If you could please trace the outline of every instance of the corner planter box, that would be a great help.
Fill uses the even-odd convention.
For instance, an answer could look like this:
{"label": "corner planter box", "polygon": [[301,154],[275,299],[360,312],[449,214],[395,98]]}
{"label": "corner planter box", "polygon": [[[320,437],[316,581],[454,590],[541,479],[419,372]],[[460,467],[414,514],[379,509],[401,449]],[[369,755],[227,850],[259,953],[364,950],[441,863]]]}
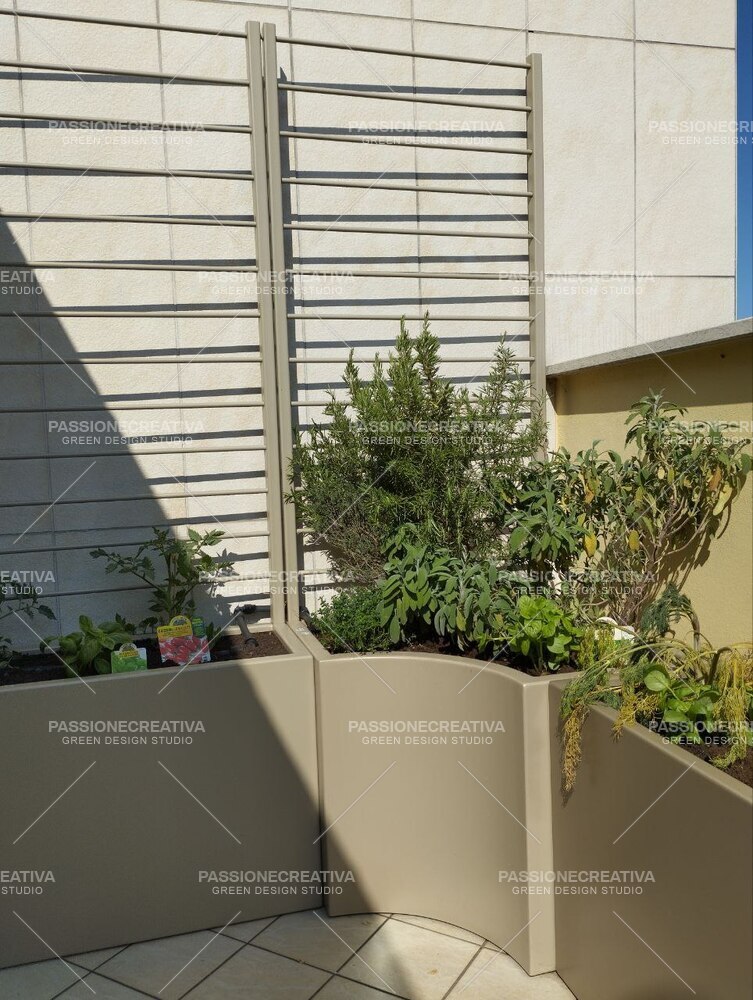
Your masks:
{"label": "corner planter box", "polygon": [[750,950],[753,937],[752,898],[753,790],[640,726],[625,729],[618,742],[611,735],[616,712],[601,706],[593,710],[583,730],[583,759],[570,800],[562,802],[558,724],[562,683],[551,686],[554,865],[555,871],[650,871],[656,881],[645,883],[640,894],[555,895],[557,972],[580,1000],[634,1000],[639,997],[685,1000],[694,994],[701,1000],[749,1000],[753,992]]}
{"label": "corner planter box", "polygon": [[[316,661],[319,743],[325,868],[352,871],[355,879],[326,900],[331,915],[371,911],[402,912],[447,921],[477,933],[506,949],[531,974],[554,970],[553,903],[514,894],[510,885],[501,882],[499,873],[552,867],[550,775],[547,693],[551,678],[534,678],[497,664],[455,656],[404,652],[361,655],[331,655],[303,628],[299,633]],[[414,742],[433,735],[405,732],[405,724],[419,721],[480,724],[476,743],[456,743],[448,731],[444,742]],[[377,722],[393,733],[364,733],[362,722]],[[464,732],[457,737],[473,740],[474,732]]]}
{"label": "corner planter box", "polygon": [[[35,933],[62,955],[168,935],[317,906],[322,898],[316,885],[281,894],[274,872],[319,872],[316,748],[313,661],[289,627],[275,630],[291,652],[286,655],[135,673],[86,678],[92,690],[75,679],[0,688],[0,756],[3,762],[2,781],[0,892],[0,967],[52,957]],[[99,743],[71,744],[59,724],[88,722],[193,723],[194,732],[175,732],[176,742],[151,742],[164,737],[146,734],[146,743],[113,744],[101,733]],[[201,872],[271,872],[271,882],[229,883],[244,894],[226,894],[227,884],[209,881]],[[17,878],[46,878],[29,892]],[[137,732],[116,738],[132,740]]]}

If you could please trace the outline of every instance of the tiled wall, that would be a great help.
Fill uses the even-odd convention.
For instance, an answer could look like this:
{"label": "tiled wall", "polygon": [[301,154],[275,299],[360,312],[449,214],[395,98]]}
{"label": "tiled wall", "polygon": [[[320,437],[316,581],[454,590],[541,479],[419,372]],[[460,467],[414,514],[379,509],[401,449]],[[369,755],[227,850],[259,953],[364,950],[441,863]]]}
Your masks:
{"label": "tiled wall", "polygon": [[[547,361],[555,362],[728,321],[734,317],[735,150],[728,133],[692,144],[675,142],[665,122],[725,122],[735,117],[735,0],[614,0],[402,0],[251,4],[211,0],[17,0],[16,8],[199,26],[211,30],[242,30],[248,18],[274,23],[282,36],[521,61],[531,52],[542,52],[544,84]],[[47,419],[98,416],[90,413],[3,415],[3,455],[38,456],[0,464],[0,502],[30,504],[5,508],[0,535],[2,552],[140,540],[152,524],[224,526],[240,577],[266,574],[266,541],[246,535],[266,527],[264,496],[238,492],[264,486],[260,410],[240,406],[188,409],[186,403],[258,401],[257,328],[254,319],[63,319],[3,320],[3,356],[35,362],[4,369],[2,409],[102,405],[115,417],[184,421],[183,431],[212,453],[136,454],[157,446],[113,446],[120,457],[91,459],[104,446],[69,445]],[[303,174],[457,184],[475,192],[470,196],[305,186],[291,186],[287,214],[298,221],[422,227],[426,235],[354,235],[335,232],[294,232],[287,247],[295,265],[423,270],[526,271],[525,242],[430,235],[432,227],[479,233],[520,226],[521,200],[489,196],[489,189],[525,187],[525,157],[497,157],[474,148],[468,129],[493,134],[493,142],[522,145],[523,115],[514,113],[289,93],[285,115],[292,128],[352,131],[381,125],[416,139],[445,129],[456,133],[456,151],[296,140],[288,144],[289,168]],[[0,171],[0,202],[4,211],[186,214],[223,221],[222,227],[3,221],[1,258],[210,262],[253,261],[253,231],[231,224],[251,210],[250,184],[242,181]],[[317,397],[339,378],[342,365],[313,359],[347,354],[346,343],[387,350],[396,333],[396,321],[318,319],[340,308],[388,316],[425,311],[438,315],[523,316],[528,312],[525,282],[340,277],[300,279],[290,306],[311,316],[295,324],[295,349],[307,358],[294,367],[298,399]],[[0,55],[8,58],[243,78],[246,52],[238,39],[4,17],[0,17]],[[7,69],[0,76],[0,99],[6,111],[247,124],[249,103],[243,87],[103,79]],[[76,132],[3,119],[3,160],[235,170],[250,168],[247,135]],[[279,44],[282,78],[320,84],[522,102],[523,71]],[[29,308],[135,306],[143,303],[229,309],[255,305],[254,285],[177,272],[46,271],[28,297]],[[143,612],[143,592],[104,593],[104,588],[127,586],[126,579],[107,577],[85,548],[0,557],[1,568],[53,572],[57,616],[69,628],[82,609],[96,617]],[[482,377],[493,342],[504,330],[520,354],[527,353],[524,322],[436,321],[448,358],[447,373],[469,384]],[[266,590],[265,579],[228,585],[225,597],[206,605],[215,617]],[[134,358],[145,352],[200,356],[193,364],[104,365],[96,354]],[[123,414],[118,406],[141,399],[170,409]],[[86,360],[85,366],[36,365],[52,353]],[[14,540],[66,488],[63,498],[22,536]],[[322,411],[314,406],[299,408],[303,424]],[[150,499],[96,503],[95,499],[132,496]]]}

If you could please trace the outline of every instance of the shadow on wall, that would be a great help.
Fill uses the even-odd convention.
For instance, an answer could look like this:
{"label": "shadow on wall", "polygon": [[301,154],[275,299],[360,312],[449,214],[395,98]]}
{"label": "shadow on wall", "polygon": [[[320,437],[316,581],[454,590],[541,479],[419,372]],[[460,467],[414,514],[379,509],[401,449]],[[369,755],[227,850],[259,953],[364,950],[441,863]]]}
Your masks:
{"label": "shadow on wall", "polygon": [[[130,576],[105,575],[104,560],[93,560],[88,552],[98,546],[129,554],[159,526],[175,530],[222,528],[227,536],[219,546],[237,565],[224,592],[197,594],[200,611],[218,621],[229,619],[232,606],[250,600],[268,606],[268,576],[253,568],[266,558],[266,540],[254,536],[266,527],[263,454],[263,431],[225,418],[245,402],[259,402],[258,386],[222,385],[221,374],[248,370],[245,359],[259,360],[257,346],[213,344],[203,360],[210,335],[217,336],[218,319],[207,319],[208,335],[191,319],[194,334],[179,339],[176,320],[148,316],[154,311],[217,309],[214,302],[175,305],[169,298],[146,305],[132,304],[149,272],[29,268],[20,247],[33,244],[35,227],[52,225],[43,218],[0,225],[2,363],[0,390],[2,453],[0,457],[0,568],[5,582],[14,580],[40,589],[42,601],[52,607],[63,632],[75,628],[81,612],[101,621],[119,612],[137,622],[148,613],[146,588]],[[37,648],[38,637],[18,622],[11,635],[18,648]],[[54,316],[61,306],[72,311],[102,310],[103,317]],[[106,304],[113,276],[118,304]],[[220,461],[229,452],[239,453],[235,464]],[[80,299],[83,289],[86,303],[70,305],[71,296]],[[133,317],[107,317],[108,312],[133,313]],[[70,259],[88,256],[73,249]],[[42,627],[38,618],[30,623],[35,630]],[[44,635],[55,628],[45,621]]]}

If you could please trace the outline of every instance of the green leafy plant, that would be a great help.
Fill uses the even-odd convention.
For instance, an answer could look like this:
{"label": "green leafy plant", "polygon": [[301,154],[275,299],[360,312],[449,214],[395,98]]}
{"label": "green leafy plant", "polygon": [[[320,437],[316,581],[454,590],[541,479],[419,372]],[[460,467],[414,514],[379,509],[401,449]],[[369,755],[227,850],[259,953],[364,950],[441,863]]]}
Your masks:
{"label": "green leafy plant", "polygon": [[[381,576],[384,538],[392,538],[403,524],[414,524],[422,541],[448,549],[454,556],[493,557],[500,548],[502,521],[498,495],[514,497],[526,462],[543,446],[545,430],[540,401],[531,399],[528,383],[522,379],[512,352],[501,343],[486,381],[475,393],[454,385],[440,375],[440,343],[430,331],[428,316],[419,335],[411,338],[404,322],[386,364],[377,357],[370,381],[363,379],[351,353],[343,378],[348,396],[325,406],[328,423],[315,424],[295,441],[287,501],[294,502],[310,543],[326,550],[337,578],[351,582],[373,583]],[[520,418],[530,412],[530,421]]]}
{"label": "green leafy plant", "polygon": [[368,652],[388,649],[391,644],[388,630],[382,622],[380,613],[382,597],[381,587],[374,586],[369,588],[355,588],[342,592],[327,602],[323,602],[316,614],[311,616],[311,626],[330,652],[343,652],[347,651]]}
{"label": "green leafy plant", "polygon": [[[224,536],[222,529],[202,533],[189,528],[187,540],[175,538],[167,530],[153,528],[154,538],[138,547],[134,555],[128,556],[98,548],[89,553],[95,558],[107,558],[106,572],[133,575],[147,584],[153,595],[149,607],[154,614],[140,622],[139,628],[151,628],[178,615],[193,616],[196,612],[193,594],[198,586],[204,584],[214,585],[220,576],[231,569],[232,563],[229,559],[213,557],[205,548],[217,545]],[[159,578],[154,558],[162,560],[164,577]]]}
{"label": "green leafy plant", "polygon": [[654,641],[616,642],[608,631],[601,630],[599,637],[592,631],[583,636],[579,655],[582,672],[565,688],[561,708],[563,723],[563,767],[565,790],[572,790],[581,756],[581,732],[593,705],[601,703],[618,711],[613,733],[619,737],[626,726],[644,724],[675,742],[702,744],[706,733],[720,733],[726,741],[727,752],[713,757],[714,766],[725,768],[744,756],[753,741],[751,726],[753,718],[753,655],[748,647],[696,648],[672,637]]}
{"label": "green leafy plant", "polygon": [[[52,620],[56,619],[53,611],[46,605],[39,602],[39,596],[35,591],[16,583],[4,583],[0,589],[0,628],[2,622],[12,617],[24,617],[31,620],[37,614]],[[0,634],[0,667],[4,667],[10,664],[13,654],[10,639]]]}
{"label": "green leafy plant", "polygon": [[554,601],[544,596],[524,596],[519,597],[515,611],[507,626],[506,639],[511,651],[528,659],[539,673],[556,668],[569,660],[577,646],[581,633],[566,612]]}
{"label": "green leafy plant", "polygon": [[685,410],[652,392],[631,406],[625,442],[633,453],[623,458],[617,451],[599,452],[595,446],[573,457],[562,449],[547,461],[530,463],[519,499],[509,504],[507,522],[511,563],[550,575],[568,573],[578,576],[579,597],[593,618],[606,613],[622,624],[637,628],[648,605],[657,599],[662,587],[682,579],[730,516],[730,505],[751,470],[752,458],[744,450],[747,441],[725,437],[723,428],[705,422],[686,423]]}
{"label": "green leafy plant", "polygon": [[68,676],[83,676],[91,674],[106,674],[111,672],[111,652],[117,647],[132,640],[135,630],[134,626],[117,614],[115,621],[106,621],[97,626],[86,615],[80,615],[79,620],[80,630],[60,637],[57,641],[57,650],[52,649],[53,638],[48,639],[39,645],[43,652],[51,650],[64,662]]}
{"label": "green leafy plant", "polygon": [[414,526],[404,526],[388,544],[382,595],[381,621],[389,628],[390,641],[394,644],[414,638],[436,637],[446,640],[460,651],[476,645],[482,653],[490,646],[501,644],[505,617],[514,607],[517,595],[524,582],[501,573],[491,560],[476,561],[454,555],[448,548],[433,548],[419,540],[419,533]]}

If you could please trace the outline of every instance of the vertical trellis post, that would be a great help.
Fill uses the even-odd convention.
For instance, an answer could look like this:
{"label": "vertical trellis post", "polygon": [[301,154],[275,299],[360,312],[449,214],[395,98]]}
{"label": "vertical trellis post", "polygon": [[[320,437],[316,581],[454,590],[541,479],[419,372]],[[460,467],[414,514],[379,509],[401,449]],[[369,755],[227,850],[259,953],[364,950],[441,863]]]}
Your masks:
{"label": "vertical trellis post", "polygon": [[278,408],[289,408],[289,398],[277,400],[273,289],[273,264],[271,250],[269,205],[270,189],[267,172],[266,154],[264,94],[261,35],[260,22],[248,21],[246,28],[246,38],[253,177],[252,185],[256,243],[257,287],[259,314],[259,338],[261,362],[261,382],[265,447],[265,481],[267,492],[268,557],[270,581],[270,609],[273,623],[285,622],[285,602],[284,579],[285,562],[281,527],[282,507],[282,485],[280,473],[280,444]]}
{"label": "vertical trellis post", "polygon": [[[264,58],[266,141],[266,157],[269,176],[269,209],[272,265],[275,278],[272,287],[274,306],[274,327],[277,355],[277,393],[280,410],[280,437],[281,481],[286,482],[292,458],[292,414],[289,357],[287,309],[287,279],[294,280],[286,265],[283,206],[283,188],[280,144],[279,93],[277,78],[277,42],[275,24],[265,23],[262,30]],[[298,565],[298,539],[296,513],[293,505],[283,503],[281,515],[287,573],[287,606],[289,623],[294,626],[299,624],[300,588],[296,573]]]}
{"label": "vertical trellis post", "polygon": [[529,327],[530,353],[534,360],[531,365],[531,383],[533,392],[541,396],[546,390],[545,290],[544,273],[545,264],[544,241],[543,124],[542,87],[542,54],[535,53],[528,56],[528,69],[526,75],[526,102],[529,108],[527,115],[527,131],[528,145],[531,151],[528,157],[528,185],[532,196],[529,200],[529,270],[532,276],[529,285],[529,311],[531,318]]}

